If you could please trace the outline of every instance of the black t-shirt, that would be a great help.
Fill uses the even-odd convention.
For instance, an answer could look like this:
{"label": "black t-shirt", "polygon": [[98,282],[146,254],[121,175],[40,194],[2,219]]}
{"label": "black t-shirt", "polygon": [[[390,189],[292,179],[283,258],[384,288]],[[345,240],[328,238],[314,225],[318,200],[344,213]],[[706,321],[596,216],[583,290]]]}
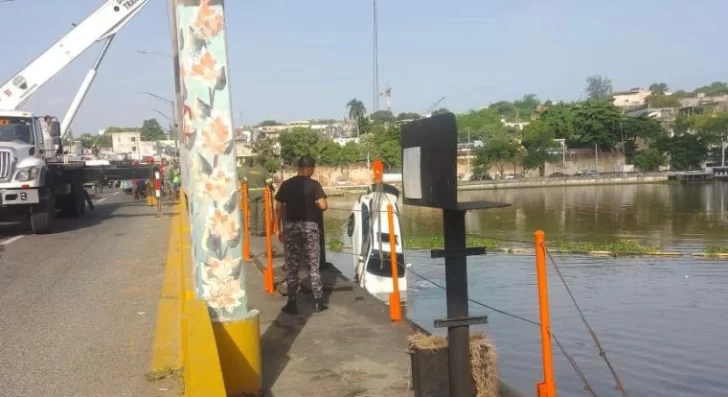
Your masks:
{"label": "black t-shirt", "polygon": [[317,200],[327,197],[322,187],[319,182],[308,177],[300,176],[295,176],[283,182],[279,188],[275,196],[276,201],[285,204],[285,222],[317,222],[321,216],[321,212],[316,203]]}

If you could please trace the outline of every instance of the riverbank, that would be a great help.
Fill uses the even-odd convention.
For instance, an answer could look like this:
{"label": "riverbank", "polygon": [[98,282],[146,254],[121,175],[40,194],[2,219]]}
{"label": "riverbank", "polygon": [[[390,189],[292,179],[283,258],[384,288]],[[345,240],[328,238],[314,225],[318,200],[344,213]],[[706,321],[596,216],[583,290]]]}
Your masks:
{"label": "riverbank", "polygon": [[[546,245],[550,253],[564,255],[578,255],[624,257],[644,256],[663,257],[676,257],[689,256],[706,259],[728,259],[728,247],[718,246],[706,246],[701,252],[690,252],[664,251],[656,247],[649,247],[632,240],[616,239],[608,242],[554,242]],[[513,255],[534,255],[534,249],[528,246],[527,242],[514,242],[510,243],[473,235],[467,235],[466,240],[466,247],[485,247],[487,251]],[[444,247],[444,240],[442,236],[417,236],[405,238],[404,249],[417,251],[434,249]],[[330,252],[340,253],[351,249],[341,240],[335,237],[327,237],[327,247]]]}
{"label": "riverbank", "polygon": [[481,181],[459,182],[458,189],[462,191],[523,188],[583,186],[609,185],[632,184],[640,184],[663,183],[668,181],[668,174],[654,174],[652,175],[629,175],[582,177],[574,177],[570,176],[560,177],[550,177],[544,178]]}
{"label": "riverbank", "polygon": [[[551,187],[566,187],[610,185],[651,184],[669,182],[669,174],[635,175],[614,175],[587,177],[568,176],[562,177],[552,177],[521,179],[474,181],[459,181],[458,190],[465,191],[528,188]],[[349,185],[335,184],[337,185],[325,185],[324,188],[329,196],[336,197],[362,194],[366,192],[368,185],[353,184]],[[402,182],[391,182],[395,186],[400,187]]]}

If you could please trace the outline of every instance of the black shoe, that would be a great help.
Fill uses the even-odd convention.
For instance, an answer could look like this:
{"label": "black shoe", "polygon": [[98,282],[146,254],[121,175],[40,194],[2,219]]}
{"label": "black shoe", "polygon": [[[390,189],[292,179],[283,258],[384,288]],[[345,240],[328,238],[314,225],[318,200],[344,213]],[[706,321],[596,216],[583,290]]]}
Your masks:
{"label": "black shoe", "polygon": [[320,313],[328,309],[328,305],[327,305],[321,301],[317,302],[316,302],[314,306],[315,311]]}
{"label": "black shoe", "polygon": [[298,314],[298,312],[297,305],[295,300],[289,300],[286,304],[281,310],[286,313],[291,314]]}

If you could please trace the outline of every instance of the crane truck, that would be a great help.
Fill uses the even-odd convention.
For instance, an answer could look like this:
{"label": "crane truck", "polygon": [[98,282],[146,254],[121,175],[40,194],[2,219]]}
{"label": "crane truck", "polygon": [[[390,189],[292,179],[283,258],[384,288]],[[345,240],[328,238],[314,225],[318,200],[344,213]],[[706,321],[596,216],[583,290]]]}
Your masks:
{"label": "crane truck", "polygon": [[[69,161],[63,146],[63,140],[96,75],[98,69],[116,33],[147,4],[149,0],[109,0],[4,84],[0,86],[0,222],[25,218],[29,219],[33,234],[53,233],[57,211],[72,216],[81,216],[85,214],[87,202],[91,210],[93,204],[83,185],[105,179],[148,179],[153,173],[152,167],[107,167],[87,165],[84,161]],[[86,76],[62,121],[48,115],[40,116],[19,109],[39,88],[95,43],[103,40],[103,47],[93,66]]]}

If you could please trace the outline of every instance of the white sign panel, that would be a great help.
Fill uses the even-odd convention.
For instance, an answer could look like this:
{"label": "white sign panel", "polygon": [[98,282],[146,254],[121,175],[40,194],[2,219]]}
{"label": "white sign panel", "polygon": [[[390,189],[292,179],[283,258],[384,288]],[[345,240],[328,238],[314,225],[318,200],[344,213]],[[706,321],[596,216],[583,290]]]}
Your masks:
{"label": "white sign panel", "polygon": [[403,152],[403,174],[404,196],[409,199],[422,199],[421,172],[421,154],[420,147],[413,147],[409,148],[405,148]]}

